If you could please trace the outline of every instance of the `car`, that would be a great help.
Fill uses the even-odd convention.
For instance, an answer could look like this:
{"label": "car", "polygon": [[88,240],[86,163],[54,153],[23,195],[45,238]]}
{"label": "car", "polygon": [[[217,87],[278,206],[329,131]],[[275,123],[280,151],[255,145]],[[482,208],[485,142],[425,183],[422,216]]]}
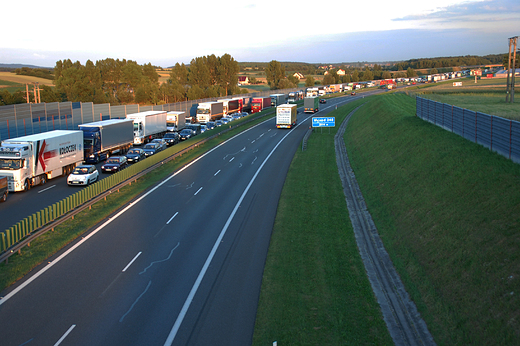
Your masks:
{"label": "car", "polygon": [[320,98],[319,103],[325,104],[326,103],[326,99],[321,99]]}
{"label": "car", "polygon": [[123,169],[127,166],[128,162],[126,156],[112,156],[114,157],[109,157],[101,167],[102,172],[107,173],[112,173],[117,172]]}
{"label": "car", "polygon": [[172,145],[176,144],[180,141],[180,137],[178,133],[176,132],[169,132],[164,135],[163,139],[166,141],[167,145]]}
{"label": "car", "polygon": [[145,156],[148,157],[153,155],[161,151],[161,149],[159,143],[153,142],[149,142],[143,146],[143,149],[145,153]]}
{"label": "car", "polygon": [[222,125],[228,124],[230,122],[229,118],[224,118],[224,117],[221,119]]}
{"label": "car", "polygon": [[237,120],[241,118],[241,117],[240,113],[236,113],[238,114],[234,114],[232,118],[234,119],[232,120]]}
{"label": "car", "polygon": [[141,148],[131,148],[126,154],[127,159],[128,163],[133,163],[138,162],[142,160],[147,157],[146,156],[144,150]]}
{"label": "car", "polygon": [[95,165],[78,165],[73,171],[67,178],[67,183],[69,186],[76,185],[82,185],[86,186],[98,180],[99,176],[99,173]]}
{"label": "car", "polygon": [[151,143],[159,143],[161,150],[165,150],[167,147],[168,146],[166,141],[164,139],[156,138],[151,141]]}
{"label": "car", "polygon": [[223,125],[224,124],[222,120],[218,120],[215,122],[215,126],[218,127]]}
{"label": "car", "polygon": [[204,133],[207,129],[206,125],[202,124],[200,127],[201,131],[201,133]]}
{"label": "car", "polygon": [[193,135],[193,131],[190,129],[184,129],[179,133],[181,141],[182,140],[186,140],[192,137]]}
{"label": "car", "polygon": [[210,121],[206,123],[206,126],[207,130],[210,130],[216,127],[215,123],[214,121]]}
{"label": "car", "polygon": [[356,93],[357,92],[353,91],[351,93],[352,96],[356,95]]}

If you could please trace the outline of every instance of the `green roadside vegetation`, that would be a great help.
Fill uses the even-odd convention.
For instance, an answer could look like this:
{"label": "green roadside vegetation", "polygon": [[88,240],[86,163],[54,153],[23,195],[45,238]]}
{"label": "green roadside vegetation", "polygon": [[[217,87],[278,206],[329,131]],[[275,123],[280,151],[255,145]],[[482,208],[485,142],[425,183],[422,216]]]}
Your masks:
{"label": "green roadside vegetation", "polygon": [[[408,290],[438,345],[516,345],[520,337],[519,308],[520,246],[520,166],[482,147],[415,117],[415,99],[404,94],[388,93],[364,99],[366,104],[355,113],[347,128],[345,141],[350,160],[372,216],[387,250]],[[254,345],[265,345],[277,341],[282,344],[391,344],[380,327],[381,319],[378,306],[368,286],[355,245],[334,159],[333,135],[335,131],[330,134],[316,132],[309,138],[308,151],[295,155],[281,198],[265,269],[254,337]],[[334,114],[338,122],[355,104],[339,108]]]}
{"label": "green roadside vegetation", "polygon": [[[24,247],[21,252],[10,257],[7,264],[4,262],[0,263],[0,291],[17,281],[34,268],[68,244],[102,221],[122,208],[134,199],[168,176],[205,152],[228,139],[247,128],[255,125],[273,116],[273,110],[268,110],[253,121],[238,128],[229,131],[193,149],[187,153],[168,162],[129,185],[122,188],[116,193],[112,194],[102,201],[95,204],[89,209],[82,212],[66,222],[58,226],[52,231],[31,242],[30,246]],[[172,150],[172,154],[178,152],[202,138],[213,135],[215,130],[211,130],[192,139],[178,144],[167,150]],[[227,126],[232,126],[248,120],[247,117],[235,121]]]}
{"label": "green roadside vegetation", "polygon": [[[311,135],[306,151],[297,151],[288,173],[281,196],[265,267],[253,341],[253,345],[272,345],[275,340],[280,345],[363,345],[369,344],[390,345],[392,341],[373,293],[358,251],[348,213],[335,159],[334,140],[335,128],[330,131],[316,132]],[[328,114],[335,117],[338,124],[353,109],[366,100],[359,100]]]}

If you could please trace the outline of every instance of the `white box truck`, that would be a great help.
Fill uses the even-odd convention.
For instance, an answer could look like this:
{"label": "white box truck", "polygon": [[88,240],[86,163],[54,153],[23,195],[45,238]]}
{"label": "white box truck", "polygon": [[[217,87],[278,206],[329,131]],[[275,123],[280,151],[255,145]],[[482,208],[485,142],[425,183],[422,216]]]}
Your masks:
{"label": "white box truck", "polygon": [[297,117],[297,104],[281,104],[276,109],[276,128],[291,128],[296,125]]}
{"label": "white box truck", "polygon": [[63,175],[67,175],[74,169],[76,165],[83,162],[83,131],[59,130],[55,130],[47,132],[10,139],[2,141],[0,148],[0,176],[6,176],[8,181],[8,190],[11,192],[25,191],[30,189],[33,185],[43,184],[48,180]]}
{"label": "white box truck", "polygon": [[134,123],[134,145],[146,144],[153,139],[158,138],[162,138],[167,131],[167,111],[147,111],[139,113],[127,114],[126,119],[132,119]]}
{"label": "white box truck", "polygon": [[176,131],[180,131],[185,127],[186,123],[186,112],[182,111],[168,111],[167,114],[166,123],[167,121],[167,131],[171,132]]}
{"label": "white box truck", "polygon": [[204,102],[198,104],[197,111],[197,122],[204,124],[208,122],[208,121],[212,121],[217,120],[222,118],[224,114],[223,111],[223,102]]}

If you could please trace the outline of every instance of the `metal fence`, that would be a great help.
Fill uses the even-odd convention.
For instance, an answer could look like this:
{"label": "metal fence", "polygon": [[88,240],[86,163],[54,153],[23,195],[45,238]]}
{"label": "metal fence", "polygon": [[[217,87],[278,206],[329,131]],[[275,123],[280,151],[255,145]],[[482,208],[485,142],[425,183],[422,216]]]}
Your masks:
{"label": "metal fence", "polygon": [[[204,102],[215,101],[225,97],[219,97],[159,105],[153,105],[142,106],[137,104],[112,106],[108,104],[94,104],[90,102],[72,102],[29,104],[20,104],[0,106],[0,141],[2,140],[54,130],[77,130],[80,124],[109,119],[124,118],[129,114],[153,110],[160,111],[184,111],[193,117],[196,113],[196,108],[199,103]],[[233,95],[233,97],[263,97],[278,93],[288,94],[290,92],[299,90],[299,87],[294,89],[270,90],[240,95]]]}
{"label": "metal fence", "polygon": [[516,163],[520,163],[520,122],[499,117],[454,106],[423,98],[416,96],[416,115],[422,119],[434,124],[474,142],[482,145],[493,151],[510,159]]}

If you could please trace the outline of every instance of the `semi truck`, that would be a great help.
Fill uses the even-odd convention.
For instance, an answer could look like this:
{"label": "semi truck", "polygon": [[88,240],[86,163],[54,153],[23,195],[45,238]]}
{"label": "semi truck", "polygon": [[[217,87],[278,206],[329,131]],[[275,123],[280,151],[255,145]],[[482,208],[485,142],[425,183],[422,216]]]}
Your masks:
{"label": "semi truck", "polygon": [[318,111],[319,109],[319,98],[317,97],[306,97],[304,100],[304,112],[307,113],[314,113]]}
{"label": "semi truck", "polygon": [[0,176],[0,200],[1,202],[5,202],[7,200],[8,192],[8,180],[7,176]]}
{"label": "semi truck", "polygon": [[33,186],[46,183],[47,180],[54,178],[58,176],[67,175],[74,169],[77,164],[81,164],[84,158],[83,149],[83,135],[82,131],[62,130],[56,130],[47,132],[10,139],[2,141],[0,148],[0,176],[7,176],[7,181],[8,191],[12,192],[27,191]]}
{"label": "semi truck", "polygon": [[291,128],[296,125],[297,117],[297,104],[281,104],[276,109],[276,128]]}
{"label": "semi truck", "polygon": [[252,113],[260,112],[265,109],[271,107],[271,98],[269,97],[256,97],[252,99],[251,112]]}
{"label": "semi truck", "polygon": [[249,97],[236,97],[232,99],[237,99],[239,102],[239,106],[240,112],[245,112],[250,113],[251,111],[251,98]]}
{"label": "semi truck", "polygon": [[208,122],[208,121],[212,121],[220,119],[223,117],[223,103],[219,101],[217,102],[207,102],[199,103],[197,110],[197,122],[204,124]]}
{"label": "semi truck", "polygon": [[134,145],[140,145],[145,144],[156,138],[162,138],[167,131],[167,122],[166,124],[167,115],[167,111],[147,111],[138,113],[127,114],[126,119],[132,119],[133,121]]}
{"label": "semi truck", "polygon": [[271,101],[271,105],[272,107],[276,107],[287,102],[287,95],[285,94],[272,94],[274,95],[270,95]]}
{"label": "semi truck", "polygon": [[240,109],[239,100],[235,99],[222,99],[217,102],[222,102],[223,106],[223,115],[226,116],[240,111]]}
{"label": "semi truck", "polygon": [[79,129],[83,132],[83,138],[84,158],[87,163],[97,163],[107,158],[114,153],[120,152],[125,153],[131,147],[134,142],[134,121],[131,119],[112,119],[79,125]]}
{"label": "semi truck", "polygon": [[171,111],[167,112],[166,122],[167,126],[167,131],[171,132],[174,131],[180,131],[185,127],[186,123],[186,112],[182,111]]}

